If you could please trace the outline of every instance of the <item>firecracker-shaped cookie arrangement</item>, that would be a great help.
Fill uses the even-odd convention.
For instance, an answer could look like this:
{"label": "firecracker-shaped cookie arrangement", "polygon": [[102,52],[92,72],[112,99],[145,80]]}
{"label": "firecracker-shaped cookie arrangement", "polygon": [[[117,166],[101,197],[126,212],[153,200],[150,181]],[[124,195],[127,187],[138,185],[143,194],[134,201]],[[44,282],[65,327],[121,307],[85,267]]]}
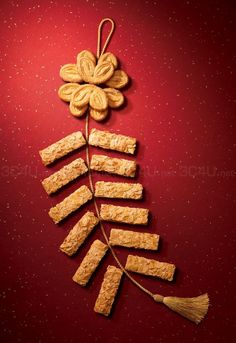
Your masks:
{"label": "firecracker-shaped cookie arrangement", "polygon": [[[73,281],[82,286],[86,286],[94,272],[98,272],[98,267],[104,256],[110,252],[114,258],[114,264],[107,267],[101,287],[94,306],[94,311],[106,316],[110,314],[113,303],[123,276],[127,277],[138,287],[157,302],[165,305],[174,311],[196,323],[200,322],[206,314],[209,306],[209,299],[207,293],[191,298],[170,297],[152,293],[135,279],[132,273],[136,273],[173,282],[176,266],[168,261],[159,261],[156,257],[160,236],[155,233],[148,233],[133,229],[137,225],[147,225],[149,220],[149,209],[131,206],[121,206],[109,204],[109,199],[128,199],[132,201],[142,199],[143,191],[143,184],[127,181],[136,176],[137,166],[135,160],[125,157],[134,155],[136,148],[136,138],[125,135],[93,128],[89,131],[89,117],[98,122],[107,118],[108,108],[117,108],[123,104],[124,97],[120,90],[128,84],[129,78],[125,71],[119,68],[116,56],[110,52],[105,52],[114,29],[114,23],[110,18],[106,18],[100,23],[98,31],[98,46],[96,58],[92,51],[84,50],[79,53],[75,64],[67,64],[61,67],[60,76],[66,82],[59,88],[58,95],[64,101],[69,103],[69,111],[73,116],[85,118],[85,135],[80,130],[76,131],[43,149],[39,152],[43,163],[45,167],[71,152],[86,145],[86,161],[79,157],[42,181],[43,186],[48,195],[53,194],[72,181],[87,173],[89,186],[83,185],[55,206],[49,209],[49,215],[56,225],[70,214],[92,200],[94,205],[94,211],[87,211],[84,215],[79,217],[75,226],[69,232],[60,246],[60,250],[68,256],[73,256],[84,243],[92,231],[100,227],[101,233],[101,239],[94,241],[88,249],[86,254],[72,277]],[[102,180],[93,183],[93,171],[120,175],[124,177],[124,182],[106,182]],[[101,30],[105,22],[111,22],[112,28],[101,52],[100,50],[101,38]],[[125,266],[121,264],[115,250],[116,245],[131,249],[128,254]],[[153,259],[148,259],[134,254],[135,249],[153,250]],[[104,222],[114,222],[115,227],[111,229],[109,238],[105,229]],[[124,154],[124,158],[109,157],[109,150],[118,151]],[[90,155],[91,146],[99,147],[103,153]],[[132,225],[131,230],[125,230],[118,227],[119,223],[123,223]],[[99,209],[96,198],[105,199]]]}

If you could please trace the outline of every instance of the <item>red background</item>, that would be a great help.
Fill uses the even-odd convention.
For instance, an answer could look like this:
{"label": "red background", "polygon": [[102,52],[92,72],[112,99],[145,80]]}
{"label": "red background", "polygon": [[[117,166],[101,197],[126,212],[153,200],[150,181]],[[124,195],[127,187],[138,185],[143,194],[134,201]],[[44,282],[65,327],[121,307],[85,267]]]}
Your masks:
{"label": "red background", "polygon": [[[235,64],[234,18],[235,10],[227,1],[95,1],[1,1],[1,58],[0,62],[1,84],[1,212],[1,342],[218,342],[234,342],[235,294],[235,200],[232,192],[235,186],[235,166],[232,161],[235,154],[235,114],[232,109],[235,104],[235,84],[233,80],[233,68]],[[56,227],[48,216],[48,209],[88,180],[85,176],[50,198],[42,188],[40,180],[78,156],[86,157],[84,149],[60,161],[50,168],[43,167],[39,158],[38,150],[76,130],[84,130],[84,121],[69,115],[68,106],[59,100],[56,89],[63,83],[59,76],[60,65],[74,62],[79,51],[85,49],[96,51],[97,27],[102,17],[112,16],[117,25],[109,50],[119,57],[122,67],[132,78],[131,86],[123,92],[127,99],[127,106],[119,111],[113,111],[108,121],[101,125],[91,121],[91,126],[135,136],[139,142],[137,161],[140,166],[138,181],[142,182],[146,191],[144,201],[130,204],[150,208],[153,217],[148,227],[140,230],[159,233],[162,238],[161,248],[157,253],[141,252],[137,254],[175,263],[178,268],[176,280],[172,283],[136,276],[150,290],[166,295],[194,296],[208,291],[211,303],[207,317],[198,327],[154,302],[125,278],[111,317],[105,318],[93,312],[93,307],[106,266],[115,262],[108,255],[87,288],[81,288],[70,279],[92,241],[97,237],[103,239],[98,228],[72,260],[57,249],[68,231],[92,204],[86,207]],[[124,264],[128,252],[126,249],[116,248],[117,253]],[[96,179],[118,179],[97,174]],[[117,201],[108,201],[112,203],[124,203]],[[108,232],[111,225],[105,225]]]}

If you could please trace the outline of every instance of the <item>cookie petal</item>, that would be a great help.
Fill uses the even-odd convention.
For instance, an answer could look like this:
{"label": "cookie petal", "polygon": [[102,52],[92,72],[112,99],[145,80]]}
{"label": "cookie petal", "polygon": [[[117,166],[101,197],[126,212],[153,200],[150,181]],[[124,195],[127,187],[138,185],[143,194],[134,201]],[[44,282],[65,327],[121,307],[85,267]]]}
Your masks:
{"label": "cookie petal", "polygon": [[86,105],[83,107],[76,107],[73,102],[74,101],[71,101],[69,106],[70,112],[73,116],[80,117],[87,111],[88,107],[88,105]]}
{"label": "cookie petal", "polygon": [[72,97],[73,92],[80,87],[80,85],[76,83],[66,83],[59,88],[58,92],[58,96],[63,100],[67,102],[71,102],[70,101]]}
{"label": "cookie petal", "polygon": [[94,109],[91,107],[90,108],[90,115],[93,119],[97,121],[101,121],[105,119],[107,117],[108,113],[108,107],[107,109],[103,111],[99,111]]}
{"label": "cookie petal", "polygon": [[89,83],[93,83],[93,76],[95,68],[95,64],[90,58],[86,57],[81,57],[78,61],[78,65],[77,63],[79,73],[84,81]]}
{"label": "cookie petal", "polygon": [[62,66],[59,73],[61,78],[65,81],[70,82],[80,82],[82,81],[82,77],[81,77],[77,67],[77,65],[73,64],[67,64],[63,66]]}
{"label": "cookie petal", "polygon": [[84,57],[88,58],[89,59],[95,64],[96,64],[96,58],[93,53],[87,50],[84,50],[80,52],[77,56],[77,64],[79,64],[79,60]]}
{"label": "cookie petal", "polygon": [[89,103],[92,108],[99,111],[103,111],[107,109],[108,105],[108,100],[106,94],[101,88],[95,87],[95,88],[92,93],[89,100]]}
{"label": "cookie petal", "polygon": [[108,100],[108,105],[112,108],[116,108],[120,106],[124,103],[124,98],[123,94],[119,91],[113,88],[105,88],[102,90],[106,93]]}
{"label": "cookie petal", "polygon": [[77,89],[73,92],[71,100],[75,106],[80,107],[80,108],[86,106],[89,102],[90,97],[94,89],[94,86],[89,84],[85,84],[87,85],[82,85]]}
{"label": "cookie petal", "polygon": [[127,74],[122,70],[116,70],[113,75],[106,83],[107,86],[113,88],[119,89],[122,88],[128,83],[129,79]]}
{"label": "cookie petal", "polygon": [[104,62],[98,64],[95,68],[93,78],[93,83],[95,84],[99,84],[104,83],[111,78],[114,72],[114,67],[112,63],[108,61],[104,61]]}

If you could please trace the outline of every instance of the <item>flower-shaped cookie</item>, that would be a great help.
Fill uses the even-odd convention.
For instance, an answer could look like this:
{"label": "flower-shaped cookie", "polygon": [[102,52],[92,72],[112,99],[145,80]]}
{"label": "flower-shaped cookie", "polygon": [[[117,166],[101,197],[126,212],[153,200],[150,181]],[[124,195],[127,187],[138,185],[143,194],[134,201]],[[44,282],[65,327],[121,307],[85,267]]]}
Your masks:
{"label": "flower-shaped cookie", "polygon": [[68,82],[60,87],[58,93],[59,97],[63,100],[70,103],[69,107],[72,115],[79,117],[81,116],[89,109],[91,117],[97,121],[103,120],[108,115],[108,107],[112,108],[116,108],[122,105],[125,99],[119,89],[123,88],[128,82],[128,76],[124,71],[117,69],[118,63],[117,58],[113,54],[108,52],[101,55],[97,61],[96,58],[90,51],[84,50],[77,55],[77,64],[65,64],[60,70],[60,76],[64,81]]}

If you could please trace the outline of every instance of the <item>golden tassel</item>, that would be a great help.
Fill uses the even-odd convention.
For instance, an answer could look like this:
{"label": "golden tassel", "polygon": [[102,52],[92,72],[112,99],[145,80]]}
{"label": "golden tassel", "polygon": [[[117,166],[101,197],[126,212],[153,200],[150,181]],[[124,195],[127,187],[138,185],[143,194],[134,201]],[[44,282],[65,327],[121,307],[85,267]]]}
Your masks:
{"label": "golden tassel", "polygon": [[157,302],[165,304],[167,307],[176,312],[182,316],[192,321],[197,324],[199,324],[203,318],[204,318],[207,313],[209,305],[209,298],[207,293],[206,293],[196,297],[191,298],[169,297],[164,297],[161,295],[155,294],[157,295],[153,295],[153,299]]}

